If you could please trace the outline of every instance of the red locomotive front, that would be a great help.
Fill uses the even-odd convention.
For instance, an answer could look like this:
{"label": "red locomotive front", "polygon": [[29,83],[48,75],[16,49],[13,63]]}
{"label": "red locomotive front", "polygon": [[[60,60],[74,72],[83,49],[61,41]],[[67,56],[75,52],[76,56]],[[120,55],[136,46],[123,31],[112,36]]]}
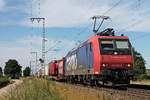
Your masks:
{"label": "red locomotive front", "polygon": [[102,56],[101,55],[102,61],[102,62],[101,66],[105,68],[106,67],[108,67],[110,69],[125,69],[129,70],[127,69],[132,69],[133,60],[132,57],[131,50],[131,46],[127,37],[120,37],[116,36],[118,37],[111,37],[113,38],[109,37],[108,40],[105,36],[105,39],[101,37],[99,40],[100,46],[100,53]]}
{"label": "red locomotive front", "polygon": [[104,82],[106,82],[110,81],[115,84],[129,84],[131,79],[133,78],[133,62],[132,49],[131,45],[127,36],[102,36],[98,35],[91,39],[92,43],[93,41],[94,57],[94,73],[98,78]]}

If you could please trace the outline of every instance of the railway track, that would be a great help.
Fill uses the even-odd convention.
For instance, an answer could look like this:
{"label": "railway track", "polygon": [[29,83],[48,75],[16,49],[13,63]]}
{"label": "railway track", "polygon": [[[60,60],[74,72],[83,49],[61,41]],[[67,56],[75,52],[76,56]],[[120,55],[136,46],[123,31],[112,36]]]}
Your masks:
{"label": "railway track", "polygon": [[139,85],[133,84],[126,88],[113,88],[110,86],[104,86],[100,87],[87,85],[77,84],[72,84],[66,83],[69,85],[81,88],[81,87],[90,90],[88,89],[92,89],[104,92],[104,94],[111,96],[111,99],[114,100],[150,100],[150,86],[146,85]]}
{"label": "railway track", "polygon": [[127,93],[138,97],[143,97],[142,100],[145,98],[148,98],[146,99],[150,100],[150,85],[143,85],[131,84],[127,89]]}
{"label": "railway track", "polygon": [[[128,97],[132,97],[132,100],[150,100],[150,90],[145,89],[133,88],[128,87],[127,89],[121,89],[117,88],[113,89],[115,88],[109,88],[104,87],[100,88],[95,88],[98,89],[107,93],[110,93],[112,95],[116,95],[117,94],[121,96]],[[137,99],[134,99],[135,98]]]}

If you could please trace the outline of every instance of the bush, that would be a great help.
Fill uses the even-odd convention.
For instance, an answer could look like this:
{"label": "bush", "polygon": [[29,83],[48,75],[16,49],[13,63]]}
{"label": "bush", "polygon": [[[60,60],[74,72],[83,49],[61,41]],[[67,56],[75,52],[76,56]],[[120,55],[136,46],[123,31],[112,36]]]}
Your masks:
{"label": "bush", "polygon": [[14,60],[15,59],[11,59],[7,61],[4,69],[4,74],[9,76],[13,79],[19,79],[19,78],[21,75],[21,69],[23,67],[19,65],[18,61]]}
{"label": "bush", "polygon": [[6,77],[0,77],[0,87],[2,87],[8,84],[9,83],[9,79]]}
{"label": "bush", "polygon": [[144,80],[150,80],[150,75],[144,74],[143,74],[139,76],[139,79]]}
{"label": "bush", "polygon": [[30,76],[31,70],[31,68],[30,67],[26,67],[23,71],[23,74],[26,78],[26,76]]}

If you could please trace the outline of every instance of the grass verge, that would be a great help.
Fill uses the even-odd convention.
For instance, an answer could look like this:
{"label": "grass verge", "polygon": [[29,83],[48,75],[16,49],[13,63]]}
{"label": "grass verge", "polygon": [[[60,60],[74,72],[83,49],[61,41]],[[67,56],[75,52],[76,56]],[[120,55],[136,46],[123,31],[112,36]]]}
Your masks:
{"label": "grass verge", "polygon": [[107,98],[110,98],[108,97],[101,91],[90,88],[77,86],[73,85],[71,85],[63,83],[56,83],[57,89],[58,94],[62,97],[63,100],[112,100]]}
{"label": "grass verge", "polygon": [[104,93],[98,90],[93,89],[84,87],[80,87],[72,85],[65,84],[63,83],[59,83],[51,81],[48,81],[43,79],[29,78],[25,78],[24,80],[23,78],[24,83],[14,91],[11,92],[9,97],[8,100],[112,100],[109,97],[111,96],[106,97]]}
{"label": "grass verge", "polygon": [[18,87],[17,88],[15,91],[11,91],[10,96],[9,94],[8,100],[60,100],[60,98],[56,92],[54,91],[56,91],[55,86],[52,85],[54,84],[50,84],[47,80],[41,79],[29,78],[23,79],[23,82],[24,80],[23,84]]}
{"label": "grass verge", "polygon": [[131,84],[139,84],[146,85],[150,85],[150,80],[137,80],[135,81],[131,81]]}

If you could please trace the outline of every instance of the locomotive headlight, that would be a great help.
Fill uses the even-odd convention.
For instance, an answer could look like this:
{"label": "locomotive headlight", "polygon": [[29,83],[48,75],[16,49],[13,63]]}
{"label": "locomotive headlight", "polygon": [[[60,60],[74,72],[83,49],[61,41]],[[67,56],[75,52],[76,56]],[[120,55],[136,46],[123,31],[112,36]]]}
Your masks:
{"label": "locomotive headlight", "polygon": [[106,64],[102,64],[102,67],[106,67]]}
{"label": "locomotive headlight", "polygon": [[131,67],[131,64],[128,64],[125,66],[130,67]]}
{"label": "locomotive headlight", "polygon": [[104,68],[108,67],[108,64],[102,64],[103,69]]}

